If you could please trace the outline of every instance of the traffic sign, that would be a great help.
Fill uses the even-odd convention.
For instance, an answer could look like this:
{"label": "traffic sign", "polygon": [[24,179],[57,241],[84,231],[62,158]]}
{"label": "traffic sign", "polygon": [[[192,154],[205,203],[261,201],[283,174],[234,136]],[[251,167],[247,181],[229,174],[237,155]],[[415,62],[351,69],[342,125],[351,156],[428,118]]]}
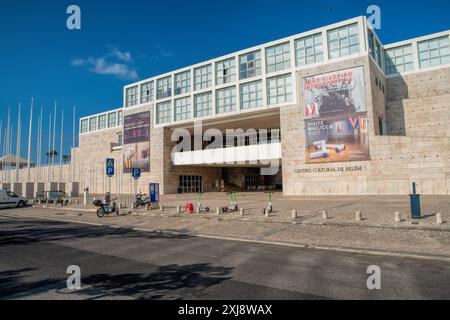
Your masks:
{"label": "traffic sign", "polygon": [[132,176],[135,180],[136,179],[140,178],[141,174],[141,169],[139,168],[133,168],[132,171]]}
{"label": "traffic sign", "polygon": [[115,171],[114,168],[114,159],[109,159],[111,158],[107,159],[106,160],[106,175],[110,177],[114,176]]}

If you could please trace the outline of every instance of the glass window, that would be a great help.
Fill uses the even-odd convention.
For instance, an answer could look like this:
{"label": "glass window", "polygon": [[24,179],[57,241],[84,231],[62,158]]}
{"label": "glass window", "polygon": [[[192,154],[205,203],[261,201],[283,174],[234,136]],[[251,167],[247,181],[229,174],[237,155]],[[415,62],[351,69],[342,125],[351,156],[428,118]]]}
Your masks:
{"label": "glass window", "polygon": [[118,111],[118,116],[117,114],[118,120],[118,126],[121,126],[123,123],[123,111]]}
{"label": "glass window", "polygon": [[403,46],[389,49],[386,50],[385,57],[385,68],[387,74],[396,74],[413,70],[414,69],[414,65],[412,51],[412,45],[407,45]]}
{"label": "glass window", "polygon": [[116,112],[113,112],[108,114],[108,128],[115,127],[117,124],[117,119]]}
{"label": "glass window", "polygon": [[89,119],[89,130],[90,132],[98,130],[97,129],[97,117],[93,117]]}
{"label": "glass window", "polygon": [[327,35],[328,39],[329,59],[342,57],[349,55],[359,53],[359,37],[358,24],[356,23],[351,25],[343,27],[328,31]]}
{"label": "glass window", "polygon": [[158,103],[156,106],[156,123],[158,124],[169,123],[172,121],[171,112],[171,103],[172,102],[168,101],[166,102]]}
{"label": "glass window", "polygon": [[374,36],[373,32],[369,29],[368,30],[368,35],[369,51],[370,55],[375,59],[375,45]]}
{"label": "glass window", "polygon": [[255,51],[240,56],[239,59],[240,79],[244,79],[253,77],[261,75],[261,51]]}
{"label": "glass window", "polygon": [[195,86],[195,90],[198,90],[208,88],[212,86],[212,70],[211,65],[207,65],[194,69]]}
{"label": "glass window", "polygon": [[267,79],[267,90],[268,104],[270,105],[283,103],[292,101],[292,83],[291,74],[284,75]]}
{"label": "glass window", "polygon": [[190,70],[185,72],[179,73],[175,75],[175,95],[186,94],[184,93],[189,93],[191,89],[191,74]]}
{"label": "glass window", "polygon": [[88,132],[88,128],[89,124],[88,119],[83,119],[85,120],[81,120],[81,133],[86,133]]}
{"label": "glass window", "polygon": [[243,84],[240,87],[240,91],[241,109],[247,109],[255,107],[259,107],[263,105],[263,101],[262,80],[252,82]]}
{"label": "glass window", "polygon": [[154,84],[152,80],[151,82],[145,83],[141,85],[141,103],[147,103],[151,101],[153,101],[154,91]]}
{"label": "glass window", "polygon": [[323,61],[323,55],[322,34],[321,33],[314,35],[299,39],[295,41],[296,59],[297,66],[302,66]]}
{"label": "glass window", "polygon": [[235,67],[235,60],[236,59],[233,58],[225,60],[216,63],[216,84],[219,85],[235,81],[235,72],[236,74]]}
{"label": "glass window", "polygon": [[100,115],[98,119],[99,122],[98,127],[99,130],[106,129],[107,125],[107,116],[105,113],[104,115]]}
{"label": "glass window", "polygon": [[449,64],[450,60],[449,37],[445,36],[443,37],[437,38],[424,41],[418,43],[418,51],[420,66],[420,68],[426,68],[440,65]]}
{"label": "glass window", "polygon": [[135,106],[138,104],[138,86],[134,86],[136,87],[133,87],[126,89],[126,107],[130,107]]}
{"label": "glass window", "polygon": [[228,88],[227,88],[216,90],[216,112],[217,114],[235,111],[236,109],[236,91],[235,87],[230,87]]}
{"label": "glass window", "polygon": [[290,49],[290,43],[289,42],[273,46],[266,49],[266,73],[270,73],[283,70],[290,68],[291,64]]}
{"label": "glass window", "polygon": [[171,76],[167,76],[169,77],[162,78],[157,80],[157,99],[161,99],[169,97],[172,95],[172,91]]}
{"label": "glass window", "polygon": [[190,96],[185,98],[177,99],[175,101],[175,121],[178,121],[187,120],[191,118],[191,100]]}
{"label": "glass window", "polygon": [[197,118],[207,116],[212,114],[212,95],[211,91],[206,93],[200,94],[195,95],[194,108],[194,116]]}

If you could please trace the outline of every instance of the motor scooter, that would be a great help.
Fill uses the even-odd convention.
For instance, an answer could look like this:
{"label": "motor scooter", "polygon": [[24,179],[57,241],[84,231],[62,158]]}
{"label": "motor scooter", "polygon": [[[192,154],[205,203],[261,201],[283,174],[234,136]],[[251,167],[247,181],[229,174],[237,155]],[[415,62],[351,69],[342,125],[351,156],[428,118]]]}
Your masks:
{"label": "motor scooter", "polygon": [[135,200],[133,203],[133,208],[136,209],[140,207],[144,207],[149,204],[150,204],[148,195],[140,192],[135,196]]}
{"label": "motor scooter", "polygon": [[115,200],[118,200],[116,199],[112,199],[112,204],[111,206],[105,203],[104,203],[100,200],[96,200],[93,202],[94,206],[99,207],[99,208],[97,211],[97,215],[99,218],[103,218],[106,215],[115,214],[119,215],[119,209],[116,204]]}

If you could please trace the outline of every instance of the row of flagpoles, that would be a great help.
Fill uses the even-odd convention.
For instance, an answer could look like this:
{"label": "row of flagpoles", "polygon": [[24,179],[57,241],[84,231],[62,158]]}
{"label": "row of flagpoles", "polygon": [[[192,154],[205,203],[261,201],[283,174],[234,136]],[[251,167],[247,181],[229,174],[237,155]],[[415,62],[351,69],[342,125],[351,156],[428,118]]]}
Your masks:
{"label": "row of flagpoles", "polygon": [[[17,129],[15,164],[12,158],[13,142],[13,128],[11,116],[11,107],[8,107],[8,111],[6,125],[0,118],[0,132],[1,156],[4,160],[1,164],[1,172],[0,179],[3,183],[7,181],[12,182],[13,171],[11,169],[13,165],[15,169],[15,182],[19,181],[20,158],[21,152],[22,124],[21,113],[22,106],[20,102],[18,106]],[[47,150],[47,154],[49,161],[47,166],[48,182],[55,177],[55,157],[56,145],[57,107],[57,102],[54,103],[54,113],[49,112],[49,124]],[[42,106],[37,120],[36,151],[36,158],[35,167],[36,165],[35,179],[40,182],[43,178],[42,173],[43,127],[44,119],[43,108]],[[31,150],[33,134],[33,118],[34,98],[31,98],[28,136],[27,161],[27,181],[31,183]],[[61,114],[59,156],[59,164],[60,176],[62,175],[63,155],[64,127],[64,110],[61,110]],[[72,140],[71,149],[75,147],[76,139],[76,109],[74,105],[73,109]],[[73,169],[72,175],[76,174]],[[72,163],[76,159],[71,159]]]}

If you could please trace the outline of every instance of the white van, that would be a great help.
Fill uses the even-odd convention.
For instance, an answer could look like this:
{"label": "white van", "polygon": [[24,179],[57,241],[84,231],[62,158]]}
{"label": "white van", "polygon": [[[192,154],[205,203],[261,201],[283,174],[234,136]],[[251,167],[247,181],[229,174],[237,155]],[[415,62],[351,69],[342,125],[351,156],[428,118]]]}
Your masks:
{"label": "white van", "polygon": [[19,208],[23,207],[27,205],[27,199],[24,198],[17,195],[13,192],[5,190],[0,190],[0,208],[19,207]]}

